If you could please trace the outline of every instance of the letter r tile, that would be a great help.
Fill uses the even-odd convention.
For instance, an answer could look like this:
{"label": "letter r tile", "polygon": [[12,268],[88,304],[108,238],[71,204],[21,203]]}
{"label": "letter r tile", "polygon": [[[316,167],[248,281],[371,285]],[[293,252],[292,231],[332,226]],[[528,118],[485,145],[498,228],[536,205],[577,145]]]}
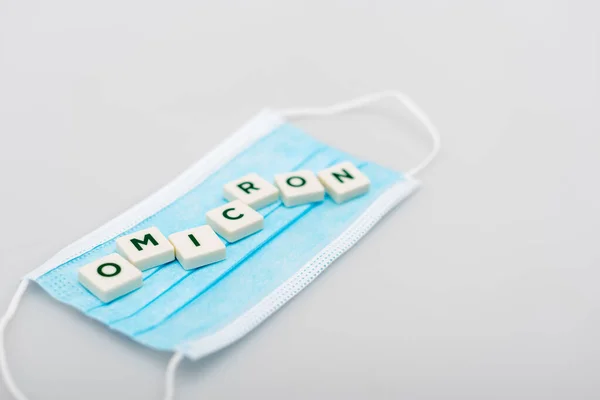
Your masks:
{"label": "letter r tile", "polygon": [[275,186],[255,173],[251,173],[241,178],[224,185],[224,196],[228,201],[240,200],[254,209],[259,209],[275,202],[279,196],[279,191]]}

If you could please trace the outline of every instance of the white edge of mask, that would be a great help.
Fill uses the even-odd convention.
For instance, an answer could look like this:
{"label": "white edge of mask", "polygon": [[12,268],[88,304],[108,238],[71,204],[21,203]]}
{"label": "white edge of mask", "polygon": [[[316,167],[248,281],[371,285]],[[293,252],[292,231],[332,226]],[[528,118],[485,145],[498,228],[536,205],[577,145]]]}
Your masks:
{"label": "white edge of mask", "polygon": [[361,239],[374,225],[403,200],[411,194],[420,186],[420,182],[406,175],[406,180],[397,183],[388,189],[381,195],[342,233],[308,262],[302,268],[256,305],[225,327],[213,334],[189,341],[181,346],[177,350],[192,360],[196,360],[227,347],[240,339],[259,325],[307,286],[333,262]]}
{"label": "white edge of mask", "polygon": [[224,141],[172,181],[147,198],[99,228],[66,247],[40,266],[23,277],[23,279],[34,280],[55,268],[81,255],[129,230],[169,205],[201,183],[224,165],[253,144],[286,122],[282,116],[269,109],[264,109]]}

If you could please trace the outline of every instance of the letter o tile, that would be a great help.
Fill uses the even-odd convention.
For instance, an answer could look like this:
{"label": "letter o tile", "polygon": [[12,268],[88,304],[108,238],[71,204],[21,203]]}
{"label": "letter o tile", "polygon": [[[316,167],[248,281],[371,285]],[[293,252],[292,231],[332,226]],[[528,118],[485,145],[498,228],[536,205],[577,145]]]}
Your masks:
{"label": "letter o tile", "polygon": [[142,272],[121,256],[115,253],[113,253],[92,262],[82,267],[78,271],[78,280],[82,285],[103,302],[109,302],[134,290],[142,286]]}

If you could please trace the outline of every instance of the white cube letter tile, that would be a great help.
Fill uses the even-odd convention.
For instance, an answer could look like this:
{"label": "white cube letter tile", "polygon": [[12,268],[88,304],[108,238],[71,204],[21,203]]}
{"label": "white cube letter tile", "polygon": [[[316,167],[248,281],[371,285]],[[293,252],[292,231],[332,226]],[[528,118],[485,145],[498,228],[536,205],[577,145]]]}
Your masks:
{"label": "white cube letter tile", "polygon": [[263,225],[264,221],[263,216],[240,200],[236,200],[207,212],[206,217],[207,223],[221,236],[231,243],[257,232],[263,229]]}
{"label": "white cube letter tile", "polygon": [[113,253],[81,267],[78,271],[78,278],[80,283],[103,302],[109,302],[134,290],[142,286],[142,272],[125,259],[116,253]]}
{"label": "white cube letter tile", "polygon": [[343,162],[321,171],[318,174],[318,178],[325,187],[328,193],[336,203],[342,203],[366,193],[370,187],[370,180],[357,168],[350,162]]}
{"label": "white cube letter tile", "polygon": [[306,170],[298,171],[281,174],[275,176],[275,185],[279,188],[284,205],[290,207],[315,202],[323,201],[325,190],[323,186],[317,177],[313,172]]}
{"label": "white cube letter tile", "polygon": [[255,173],[252,173],[237,180],[228,183],[224,185],[224,197],[230,201],[239,200],[255,209],[259,209],[277,201],[279,194],[278,189],[272,184]]}
{"label": "white cube letter tile", "polygon": [[176,258],[185,270],[193,269],[225,259],[226,255],[226,249],[224,244],[209,225],[202,226],[175,233],[169,236],[169,239],[175,248]]}
{"label": "white cube letter tile", "polygon": [[142,271],[154,267],[173,261],[175,258],[174,248],[167,238],[156,228],[156,227],[152,227],[116,239],[116,251]]}

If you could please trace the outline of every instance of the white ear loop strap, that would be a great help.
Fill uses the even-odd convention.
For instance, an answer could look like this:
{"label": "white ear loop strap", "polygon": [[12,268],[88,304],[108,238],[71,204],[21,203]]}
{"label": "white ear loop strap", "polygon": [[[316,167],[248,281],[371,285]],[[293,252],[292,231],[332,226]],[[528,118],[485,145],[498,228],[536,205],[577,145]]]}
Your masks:
{"label": "white ear loop strap", "polygon": [[167,366],[165,373],[165,393],[164,400],[173,400],[174,398],[175,376],[176,370],[179,365],[183,359],[183,354],[176,351],[171,358]]}
{"label": "white ear loop strap", "polygon": [[4,315],[0,321],[0,370],[8,391],[9,391],[16,400],[27,400],[27,398],[20,390],[17,386],[8,367],[4,339],[4,335],[7,325],[14,316],[17,310],[19,304],[29,284],[29,279],[23,279],[20,283]]}
{"label": "white ear loop strap", "polygon": [[427,166],[437,155],[441,147],[440,135],[437,129],[430,119],[412,99],[403,93],[395,91],[385,91],[366,95],[361,97],[344,102],[338,103],[327,107],[309,108],[297,108],[280,110],[279,112],[284,116],[290,118],[312,116],[329,116],[360,108],[386,98],[392,98],[401,102],[424,126],[430,135],[433,143],[433,150],[419,164],[408,171],[407,175],[415,175]]}
{"label": "white ear loop strap", "polygon": [[[29,284],[29,279],[23,279],[20,283],[10,302],[7,310],[0,321],[0,372],[7,388],[8,392],[13,396],[15,400],[29,400],[18,387],[15,382],[10,371],[7,361],[4,336],[7,325],[11,321],[15,314],[22,298]],[[174,400],[174,389],[175,373],[178,366],[183,359],[183,353],[176,352],[171,358],[167,366],[165,373],[165,393],[164,400]]]}

